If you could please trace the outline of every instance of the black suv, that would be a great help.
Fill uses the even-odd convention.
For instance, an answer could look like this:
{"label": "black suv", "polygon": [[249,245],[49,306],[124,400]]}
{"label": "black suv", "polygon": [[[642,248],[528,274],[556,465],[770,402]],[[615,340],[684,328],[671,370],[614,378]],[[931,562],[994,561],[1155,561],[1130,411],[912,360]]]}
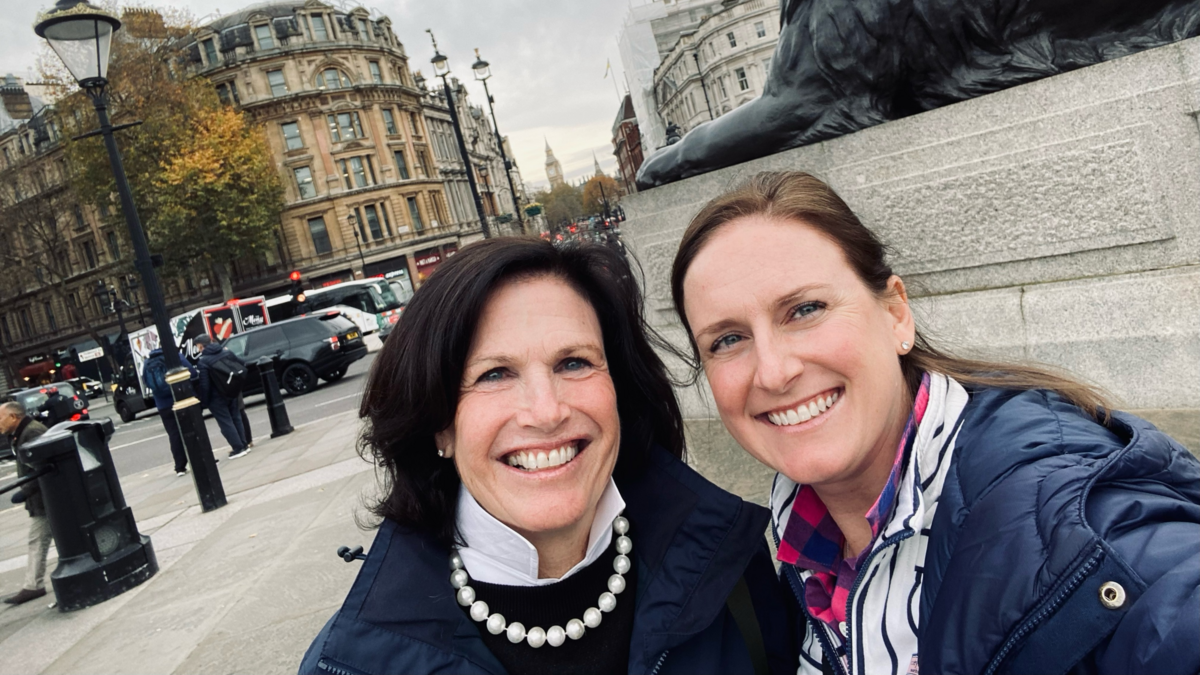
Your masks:
{"label": "black suv", "polygon": [[335,311],[305,315],[247,331],[231,337],[223,345],[250,365],[244,394],[250,394],[262,392],[261,379],[253,365],[259,358],[279,356],[275,364],[276,375],[281,386],[294,396],[314,390],[318,377],[331,383],[344,376],[350,364],[366,356],[367,350],[356,324]]}

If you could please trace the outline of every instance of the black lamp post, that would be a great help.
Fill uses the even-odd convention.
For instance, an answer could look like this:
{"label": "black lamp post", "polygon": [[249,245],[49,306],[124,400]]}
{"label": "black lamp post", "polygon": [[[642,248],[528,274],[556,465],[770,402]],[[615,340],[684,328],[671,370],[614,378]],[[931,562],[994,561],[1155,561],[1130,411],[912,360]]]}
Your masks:
{"label": "black lamp post", "polygon": [[488,239],[491,235],[481,199],[471,167],[452,91],[447,79],[450,72],[448,58],[439,52],[433,33],[430,29],[425,29],[430,35],[436,53],[431,60],[435,70],[435,75],[442,79],[445,94],[460,153],[465,166],[468,183],[473,197],[478,217],[481,225],[483,237]]}
{"label": "black lamp post", "polygon": [[354,235],[362,269],[362,273],[365,278],[365,259],[361,245],[361,238],[358,226],[358,219],[355,213],[348,214],[348,220]]}
{"label": "black lamp post", "polygon": [[709,97],[702,70],[699,61],[697,52],[693,52],[692,55],[696,66],[699,79],[701,84],[705,99],[707,110],[710,116],[710,120],[715,119],[712,109]]}
{"label": "black lamp post", "polygon": [[480,56],[478,48],[475,48],[477,60],[472,66],[476,79],[483,83],[485,91],[485,95],[488,102],[497,144],[507,177],[515,213],[522,232],[525,233],[525,225],[522,211],[515,188],[511,173],[512,169],[512,163],[507,157],[502,137],[499,131],[494,110],[494,100],[490,93],[487,82],[490,77],[490,64]]}
{"label": "black lamp post", "polygon": [[155,271],[142,225],[139,219],[113,132],[131,125],[112,127],[107,112],[106,79],[112,36],[122,25],[116,16],[82,0],[59,0],[54,8],[40,15],[35,33],[46,40],[93,102],[99,119],[99,129],[82,136],[102,135],[108,153],[117,190],[135,254],[135,266],[142,278],[142,283],[169,371],[167,376],[175,400],[174,409],[192,468],[192,473],[203,510],[210,511],[225,505],[226,499],[201,414],[198,400],[195,396],[174,339],[163,293]]}

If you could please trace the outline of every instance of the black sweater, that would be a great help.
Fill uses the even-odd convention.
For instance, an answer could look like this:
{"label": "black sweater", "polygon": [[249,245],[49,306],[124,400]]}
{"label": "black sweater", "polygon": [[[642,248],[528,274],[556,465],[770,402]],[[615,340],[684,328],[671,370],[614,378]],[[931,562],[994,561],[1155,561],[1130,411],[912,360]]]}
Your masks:
{"label": "black sweater", "polygon": [[[617,606],[612,612],[603,613],[599,627],[587,629],[578,641],[567,637],[563,645],[554,647],[547,643],[535,650],[525,641],[515,644],[509,642],[505,632],[493,636],[483,623],[476,623],[485,644],[511,675],[582,675],[623,673],[627,670],[634,614],[634,600],[637,587],[636,565],[625,575],[626,590],[617,596]],[[507,623],[520,622],[528,630],[536,626],[548,630],[553,624],[565,628],[571,618],[583,620],[584,610],[597,606],[599,595],[607,590],[607,580],[614,572],[612,563],[616,556],[615,541],[598,560],[566,579],[546,586],[526,587],[490,584],[471,579],[470,584],[476,591],[477,599],[486,602],[490,612],[503,614]]]}

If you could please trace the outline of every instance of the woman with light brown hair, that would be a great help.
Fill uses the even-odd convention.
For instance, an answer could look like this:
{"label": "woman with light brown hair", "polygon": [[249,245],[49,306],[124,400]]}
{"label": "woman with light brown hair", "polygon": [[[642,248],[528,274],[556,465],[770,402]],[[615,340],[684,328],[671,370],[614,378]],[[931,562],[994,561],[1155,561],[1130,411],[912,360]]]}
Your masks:
{"label": "woman with light brown hair", "polygon": [[811,175],[795,172],[762,174],[705,206],[686,229],[672,272],[673,300],[725,426],[748,453],[778,472],[771,495],[772,524],[782,573],[800,617],[801,673],[991,673],[1000,672],[1195,673],[1200,663],[1200,462],[1145,420],[1113,410],[1095,389],[1045,368],[956,358],[936,348],[917,330],[904,281],[887,266],[884,247],[829,186]]}

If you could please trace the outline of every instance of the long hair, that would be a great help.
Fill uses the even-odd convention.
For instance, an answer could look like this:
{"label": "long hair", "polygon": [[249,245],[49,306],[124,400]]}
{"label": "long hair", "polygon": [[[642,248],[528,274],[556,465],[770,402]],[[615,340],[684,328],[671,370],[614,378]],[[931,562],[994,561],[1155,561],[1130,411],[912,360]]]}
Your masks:
{"label": "long hair", "polygon": [[621,428],[621,444],[615,473],[638,472],[655,444],[682,458],[684,451],[683,422],[667,373],[653,346],[665,344],[644,322],[640,290],[626,260],[607,247],[593,244],[572,245],[559,249],[541,239],[509,237],[472,243],[441,264],[413,297],[371,369],[359,415],[368,422],[358,448],[363,455],[371,455],[384,474],[384,496],[371,507],[375,515],[429,534],[448,546],[457,540],[455,524],[459,477],[452,461],[437,457],[434,435],[454,423],[464,365],[483,310],[495,290],[506,281],[547,276],[563,280],[589,302],[597,315],[616,395]]}
{"label": "long hair", "polygon": [[[857,217],[843,200],[826,183],[805,172],[765,172],[757,175],[744,184],[710,201],[692,220],[684,234],[672,267],[671,286],[674,305],[691,343],[693,367],[699,372],[699,352],[684,310],[684,280],[691,263],[717,230],[733,220],[758,215],[804,224],[818,231],[837,245],[860,280],[878,297],[883,297],[893,272],[886,260],[886,247]],[[917,329],[912,350],[900,357],[902,371],[910,395],[917,391],[922,375],[926,371],[945,374],[966,385],[1020,389],[1045,389],[1055,391],[1094,417],[1107,419],[1108,401],[1096,388],[1037,364],[1007,363],[960,358],[939,348]]]}

